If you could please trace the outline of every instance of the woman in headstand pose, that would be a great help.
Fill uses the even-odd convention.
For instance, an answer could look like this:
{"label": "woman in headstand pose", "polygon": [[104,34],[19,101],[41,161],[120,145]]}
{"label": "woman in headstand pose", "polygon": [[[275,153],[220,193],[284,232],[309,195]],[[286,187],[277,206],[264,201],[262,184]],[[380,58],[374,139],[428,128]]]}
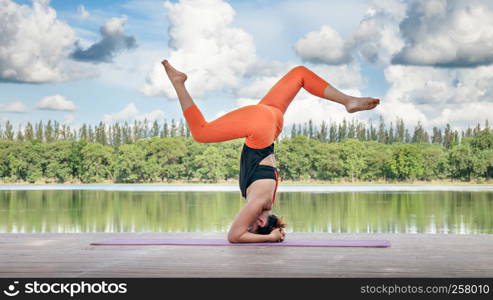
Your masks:
{"label": "woman in headstand pose", "polygon": [[279,175],[274,157],[274,141],[281,132],[283,127],[283,116],[292,100],[302,87],[312,94],[316,96],[342,104],[349,113],[376,108],[379,103],[379,99],[373,98],[360,98],[349,96],[339,91],[307,68],[303,66],[297,66],[282,77],[256,105],[248,105],[232,111],[212,121],[207,122],[189,94],[185,86],[187,75],[172,67],[166,59],[162,63],[172,84],[175,89],[191,134],[196,141],[204,143],[213,143],[242,138],[246,138],[241,154],[239,184],[242,195],[248,201],[235,218],[228,233],[228,240],[233,243],[266,242],[278,242],[283,241],[285,236],[283,220],[270,213],[275,201]]}

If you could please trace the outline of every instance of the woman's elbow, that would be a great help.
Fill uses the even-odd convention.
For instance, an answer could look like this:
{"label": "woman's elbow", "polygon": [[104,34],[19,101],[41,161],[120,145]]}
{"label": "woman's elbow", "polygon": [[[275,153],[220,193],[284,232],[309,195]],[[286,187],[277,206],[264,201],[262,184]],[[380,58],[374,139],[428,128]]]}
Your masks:
{"label": "woman's elbow", "polygon": [[230,231],[229,230],[227,238],[228,238],[229,243],[230,242],[231,243],[240,243],[240,235],[234,233]]}

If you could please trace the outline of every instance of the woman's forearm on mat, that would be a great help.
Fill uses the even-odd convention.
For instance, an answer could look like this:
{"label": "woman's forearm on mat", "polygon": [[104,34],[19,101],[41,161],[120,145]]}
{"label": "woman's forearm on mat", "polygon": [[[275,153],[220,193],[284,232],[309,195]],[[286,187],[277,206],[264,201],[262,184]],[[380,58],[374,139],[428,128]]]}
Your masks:
{"label": "woman's forearm on mat", "polygon": [[249,232],[246,232],[236,237],[228,237],[228,238],[231,243],[257,243],[268,242],[272,242],[271,237],[271,235],[265,235],[257,234]]}

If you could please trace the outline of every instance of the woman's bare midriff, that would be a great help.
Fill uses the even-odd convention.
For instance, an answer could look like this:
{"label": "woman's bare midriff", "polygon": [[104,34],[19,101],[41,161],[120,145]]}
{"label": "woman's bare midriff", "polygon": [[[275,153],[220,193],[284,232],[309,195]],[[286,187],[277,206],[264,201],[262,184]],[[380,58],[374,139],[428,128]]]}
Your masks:
{"label": "woman's bare midriff", "polygon": [[274,167],[277,167],[276,161],[274,156],[275,155],[271,154],[269,155],[260,161],[259,165],[266,165]]}
{"label": "woman's bare midriff", "polygon": [[[271,154],[269,155],[260,161],[259,165],[266,165],[268,166],[277,167],[276,161],[274,156],[275,155]],[[273,179],[259,179],[254,182],[247,188],[246,192],[247,196],[249,193],[249,191],[252,186],[256,186],[262,181],[269,181]],[[265,210],[271,210],[272,208],[272,201],[269,201],[265,204],[264,209]]]}

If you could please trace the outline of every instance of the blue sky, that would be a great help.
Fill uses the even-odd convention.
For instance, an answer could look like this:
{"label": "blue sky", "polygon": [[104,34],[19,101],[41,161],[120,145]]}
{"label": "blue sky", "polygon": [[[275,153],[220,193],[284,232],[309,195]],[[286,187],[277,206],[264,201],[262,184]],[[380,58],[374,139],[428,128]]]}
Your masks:
{"label": "blue sky", "polygon": [[137,119],[182,119],[180,107],[159,65],[160,60],[166,58],[189,75],[188,83],[192,95],[208,120],[238,107],[255,103],[286,72],[295,65],[304,64],[343,91],[358,96],[380,97],[383,103],[377,110],[349,115],[339,105],[325,102],[302,91],[286,113],[286,123],[309,121],[339,121],[343,118],[354,118],[364,121],[382,116],[391,122],[397,117],[403,118],[411,125],[420,121],[428,128],[450,124],[456,128],[483,123],[493,109],[493,88],[490,83],[493,78],[493,50],[488,40],[493,37],[493,7],[488,1],[433,0],[343,1],[312,0],[302,1],[245,1],[198,0],[164,1],[62,1],[22,1],[2,0],[0,14],[0,47],[0,73],[0,121],[10,120],[17,125],[51,119],[76,127],[83,123],[130,121]]}

